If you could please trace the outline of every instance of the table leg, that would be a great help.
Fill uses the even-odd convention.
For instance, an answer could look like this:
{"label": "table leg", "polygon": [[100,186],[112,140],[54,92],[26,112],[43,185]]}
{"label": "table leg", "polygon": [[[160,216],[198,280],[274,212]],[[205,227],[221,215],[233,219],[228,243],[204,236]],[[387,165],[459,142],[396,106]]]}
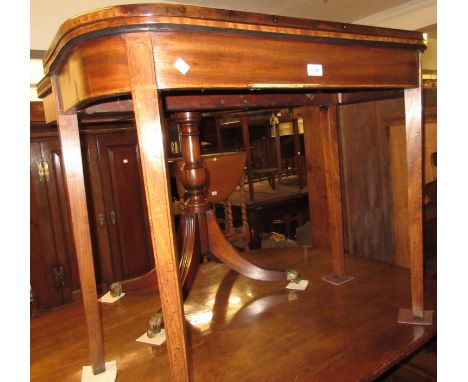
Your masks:
{"label": "table leg", "polygon": [[105,359],[104,354],[102,325],[98,303],[90,231],[85,189],[78,121],[76,113],[66,114],[62,112],[60,90],[57,80],[53,76],[52,86],[56,104],[58,109],[57,121],[64,173],[65,185],[67,194],[71,229],[76,252],[82,296],[88,335],[91,363],[93,374],[99,374],[105,372]]}
{"label": "table leg", "polygon": [[413,324],[424,324],[428,325],[432,323],[432,311],[424,311],[423,268],[423,234],[422,229],[423,209],[422,200],[423,202],[422,138],[422,86],[417,88],[405,90],[406,145],[407,158],[408,202],[408,231],[412,301],[412,309],[400,309],[398,322]]}
{"label": "table leg", "polygon": [[320,111],[318,107],[305,107],[300,109],[303,116],[304,130],[304,138],[305,158],[309,207],[309,214],[311,229],[310,233],[312,240],[312,244],[314,248],[327,249],[331,249],[330,240],[330,233],[328,219],[327,194],[326,188],[325,173],[321,135],[320,128]]}
{"label": "table leg", "polygon": [[154,250],[155,262],[167,338],[167,347],[172,377],[173,381],[184,382],[191,380],[188,359],[186,336],[179,271],[179,265],[176,258],[176,248],[168,172],[163,141],[161,100],[157,90],[151,36],[149,32],[126,34],[127,54],[139,147],[141,158],[142,172],[150,225],[150,232]]}
{"label": "table leg", "polygon": [[344,243],[341,195],[341,184],[339,154],[339,146],[336,117],[336,105],[331,105],[328,107],[321,107],[319,112],[320,116],[319,126],[322,145],[328,212],[328,217],[330,233],[330,240],[332,256],[332,274],[323,276],[322,279],[336,285],[339,285],[351,280],[353,278],[345,274],[344,257]]}
{"label": "table leg", "polygon": [[251,151],[250,147],[249,124],[247,115],[241,115],[240,120],[242,128],[244,146],[246,153],[246,162],[247,172],[249,191],[249,196],[251,201],[255,200],[253,183],[252,166]]}
{"label": "table leg", "polygon": [[272,190],[276,190],[275,178],[275,174],[273,173],[271,173],[267,175],[269,183],[272,189]]}
{"label": "table leg", "polygon": [[274,125],[275,133],[275,141],[276,155],[276,159],[278,170],[278,183],[282,185],[282,164],[281,145],[279,123],[275,123]]}
{"label": "table leg", "polygon": [[215,122],[217,141],[217,146],[219,151],[222,152],[224,151],[224,144],[222,136],[222,132],[221,121],[222,117],[218,117],[215,117]]}
{"label": "table leg", "polygon": [[294,159],[295,161],[296,174],[298,178],[298,185],[301,191],[304,187],[303,175],[302,164],[302,160],[303,162],[300,141],[299,127],[298,123],[298,119],[296,116],[293,120],[294,147],[295,153]]}
{"label": "table leg", "polygon": [[252,223],[250,223],[250,244],[249,246],[251,250],[256,249],[260,249],[261,247],[261,238],[263,230],[263,224],[260,222],[256,222],[253,218],[251,219]]}

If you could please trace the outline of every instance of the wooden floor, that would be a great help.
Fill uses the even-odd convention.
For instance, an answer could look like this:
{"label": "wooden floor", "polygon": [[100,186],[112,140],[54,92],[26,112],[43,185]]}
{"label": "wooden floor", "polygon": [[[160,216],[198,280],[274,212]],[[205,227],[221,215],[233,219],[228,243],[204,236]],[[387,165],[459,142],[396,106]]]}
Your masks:
{"label": "wooden floor", "polygon": [[432,339],[422,348],[390,370],[376,380],[378,382],[437,382],[437,338]]}
{"label": "wooden floor", "polygon": [[[434,324],[428,327],[397,324],[398,307],[410,308],[409,272],[405,269],[358,257],[346,257],[347,271],[356,279],[340,286],[334,286],[321,280],[321,276],[330,271],[330,258],[327,252],[298,247],[253,251],[246,255],[259,264],[298,269],[302,277],[311,281],[305,291],[287,291],[284,283],[254,281],[230,271],[223,264],[209,263],[200,267],[193,289],[185,305],[191,364],[194,381],[316,381],[347,382],[372,380],[407,356],[436,335],[436,318],[434,313]],[[118,370],[117,381],[170,381],[167,353],[165,346],[153,348],[134,341],[147,330],[147,320],[158,307],[157,291],[128,292],[121,300],[113,305],[101,305],[104,327],[106,361],[117,360]],[[84,317],[81,303],[74,304],[31,318],[31,382],[80,381],[81,366],[89,363]],[[425,285],[427,309],[436,309],[436,285],[433,277]]]}

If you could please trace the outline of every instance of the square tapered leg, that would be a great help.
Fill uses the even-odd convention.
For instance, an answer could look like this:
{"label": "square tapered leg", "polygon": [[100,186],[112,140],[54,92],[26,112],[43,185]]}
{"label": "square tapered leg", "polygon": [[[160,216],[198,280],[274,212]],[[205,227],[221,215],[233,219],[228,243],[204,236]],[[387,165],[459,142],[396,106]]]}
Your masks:
{"label": "square tapered leg", "polygon": [[398,318],[398,323],[418,325],[431,325],[432,323],[432,319],[433,311],[431,311],[427,310],[423,312],[423,317],[421,318],[415,317],[412,310],[410,309],[406,309],[400,308]]}

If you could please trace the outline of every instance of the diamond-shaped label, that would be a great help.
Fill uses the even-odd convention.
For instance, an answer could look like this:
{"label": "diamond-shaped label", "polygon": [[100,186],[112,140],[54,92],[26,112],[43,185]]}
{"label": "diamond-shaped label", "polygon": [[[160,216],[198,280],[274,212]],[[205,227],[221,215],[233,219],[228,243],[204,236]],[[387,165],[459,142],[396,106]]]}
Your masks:
{"label": "diamond-shaped label", "polygon": [[183,59],[179,57],[175,62],[173,65],[178,71],[184,75],[190,70],[190,65],[187,64]]}

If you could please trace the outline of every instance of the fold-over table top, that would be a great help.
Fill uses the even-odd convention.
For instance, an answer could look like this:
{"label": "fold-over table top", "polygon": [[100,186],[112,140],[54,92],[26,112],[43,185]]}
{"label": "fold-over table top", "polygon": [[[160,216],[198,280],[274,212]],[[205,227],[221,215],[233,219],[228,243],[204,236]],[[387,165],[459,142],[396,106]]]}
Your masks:
{"label": "fold-over table top", "polygon": [[87,101],[130,92],[126,36],[138,32],[147,32],[151,34],[153,60],[155,67],[157,89],[161,91],[177,90],[288,89],[384,89],[418,87],[420,79],[420,52],[426,48],[422,33],[338,23],[172,4],[144,4],[115,6],[88,12],[69,19],[62,24],[44,58],[45,75],[56,74],[62,91],[63,105],[66,109]]}

